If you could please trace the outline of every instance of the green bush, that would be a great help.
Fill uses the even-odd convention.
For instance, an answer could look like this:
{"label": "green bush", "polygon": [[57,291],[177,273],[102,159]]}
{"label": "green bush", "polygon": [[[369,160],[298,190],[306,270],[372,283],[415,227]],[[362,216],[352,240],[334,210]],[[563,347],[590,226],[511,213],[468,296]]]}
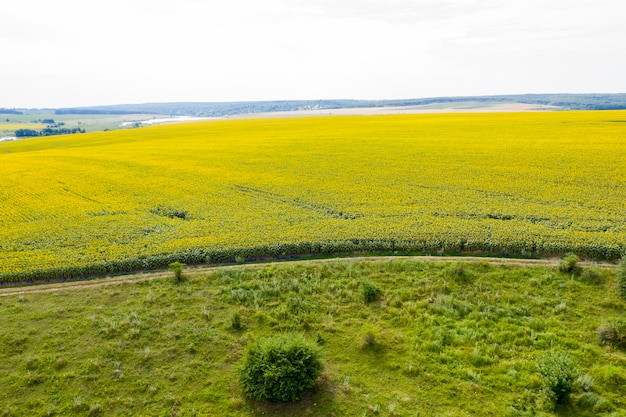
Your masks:
{"label": "green bush", "polygon": [[620,297],[625,300],[626,300],[626,256],[622,258],[618,271],[618,282]]}
{"label": "green bush", "polygon": [[243,330],[243,325],[241,320],[241,316],[239,312],[234,312],[231,316],[230,323],[231,329],[236,331],[240,331]]}
{"label": "green bush", "polygon": [[602,284],[603,280],[604,280],[602,271],[599,267],[595,265],[590,265],[592,266],[587,267],[582,270],[581,276],[581,280],[588,283],[593,284]]}
{"label": "green bush", "polygon": [[174,262],[169,264],[169,268],[174,274],[174,278],[176,282],[180,282],[184,279],[183,278],[182,272],[185,265],[185,264],[178,262]]}
{"label": "green bush", "polygon": [[595,413],[610,412],[614,407],[605,399],[601,397],[594,393],[589,392],[585,392],[579,397],[578,402],[578,406],[583,409],[591,410]]}
{"label": "green bush", "polygon": [[568,253],[559,261],[558,266],[559,271],[563,273],[576,273],[580,272],[580,267],[577,265],[580,259],[576,254]]}
{"label": "green bush", "polygon": [[303,336],[295,334],[286,334],[278,336],[265,338],[253,343],[246,351],[240,371],[240,377],[243,389],[247,396],[256,400],[285,401],[296,401],[300,398],[304,390],[313,387],[317,378],[321,374],[323,367],[319,357],[319,351],[316,345],[306,340]]}
{"label": "green bush", "polygon": [[626,348],[626,320],[621,319],[623,320],[619,320],[601,325],[597,330],[597,332],[600,344],[611,344],[618,347],[622,348]]}
{"label": "green bush", "polygon": [[564,404],[568,402],[571,393],[574,389],[574,384],[577,377],[577,372],[571,358],[565,352],[550,352],[541,358],[538,363],[538,370],[543,379],[542,385],[542,389],[548,397],[552,407],[554,407],[559,404]]}
{"label": "green bush", "polygon": [[176,218],[184,220],[187,219],[189,213],[186,210],[173,207],[162,206],[158,206],[151,211],[151,212],[160,216],[172,218],[172,219]]}
{"label": "green bush", "polygon": [[370,323],[366,323],[362,329],[362,337],[360,347],[363,350],[378,350],[382,348],[381,343],[381,333],[380,328]]}
{"label": "green bush", "polygon": [[374,283],[368,280],[361,281],[361,291],[363,300],[367,303],[373,302],[379,299],[382,294],[381,289]]}

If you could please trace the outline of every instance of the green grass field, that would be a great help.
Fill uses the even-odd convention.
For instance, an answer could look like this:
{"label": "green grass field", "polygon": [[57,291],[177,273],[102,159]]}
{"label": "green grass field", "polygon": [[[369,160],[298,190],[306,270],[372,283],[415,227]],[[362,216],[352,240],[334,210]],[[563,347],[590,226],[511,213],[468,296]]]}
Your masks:
{"label": "green grass field", "polygon": [[[123,416],[625,416],[626,355],[623,348],[599,341],[598,329],[624,318],[625,302],[618,297],[615,270],[590,266],[577,275],[561,273],[555,267],[508,267],[477,263],[432,263],[407,260],[379,262],[338,261],[239,268],[222,268],[209,273],[186,272],[189,279],[177,285],[172,278],[87,289],[69,289],[43,294],[32,293],[0,297],[0,415]],[[320,345],[325,371],[314,388],[295,404],[274,404],[247,400],[242,394],[236,371],[246,345],[259,337],[288,331],[300,332]],[[537,363],[545,354],[562,351],[574,361],[577,380],[570,401],[550,412]],[[365,304],[361,291],[365,280],[382,291],[380,299]]]}
{"label": "green grass field", "polygon": [[160,115],[135,114],[113,115],[101,114],[103,115],[57,114],[50,112],[44,112],[28,111],[23,114],[18,115],[10,114],[0,114],[0,137],[7,136],[12,136],[17,129],[32,129],[39,130],[44,128],[48,125],[39,121],[43,120],[50,119],[56,122],[64,122],[64,128],[80,128],[90,132],[94,132],[132,127],[132,125],[128,126],[121,126],[121,124],[126,122],[147,120],[164,117]]}

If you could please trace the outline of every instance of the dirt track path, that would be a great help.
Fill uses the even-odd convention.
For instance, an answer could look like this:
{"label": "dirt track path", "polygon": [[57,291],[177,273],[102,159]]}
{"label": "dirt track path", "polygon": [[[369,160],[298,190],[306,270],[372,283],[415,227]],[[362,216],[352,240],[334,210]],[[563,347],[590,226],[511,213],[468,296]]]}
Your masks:
{"label": "dirt track path", "polygon": [[[185,275],[191,277],[222,269],[260,268],[275,265],[288,265],[308,263],[343,262],[369,262],[408,259],[420,261],[439,262],[487,262],[494,265],[521,266],[554,266],[558,263],[558,259],[526,259],[504,258],[474,257],[450,257],[428,256],[374,256],[370,257],[357,257],[286,261],[262,263],[219,266],[191,266],[185,269]],[[172,273],[166,270],[159,271],[90,279],[91,280],[74,281],[31,285],[0,288],[0,297],[12,296],[41,293],[48,293],[72,290],[87,289],[167,278],[171,277]],[[609,268],[616,265],[608,263],[599,263],[598,266]],[[582,266],[591,263],[581,262]]]}

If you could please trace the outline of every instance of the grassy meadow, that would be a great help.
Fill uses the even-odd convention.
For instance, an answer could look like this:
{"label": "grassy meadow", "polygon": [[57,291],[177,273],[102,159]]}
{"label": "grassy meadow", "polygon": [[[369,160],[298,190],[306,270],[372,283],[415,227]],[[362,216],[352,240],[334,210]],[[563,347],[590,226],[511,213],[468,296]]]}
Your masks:
{"label": "grassy meadow", "polygon": [[0,131],[3,135],[6,134],[10,134],[19,129],[41,129],[46,127],[48,125],[41,123],[28,122],[24,123],[14,122],[15,123],[5,122],[0,122]]}
{"label": "grassy meadow", "polygon": [[583,257],[611,260],[621,257],[626,239],[626,127],[624,110],[589,112],[501,113],[362,116],[225,120],[22,140],[0,144],[0,163],[3,185],[0,189],[0,281],[77,276],[162,267],[177,259],[188,264],[295,254],[384,251],[433,253],[556,254],[574,252]]}
{"label": "grassy meadow", "polygon": [[[86,289],[63,289],[49,293],[0,296],[0,416],[56,415],[61,416],[263,416],[626,416],[626,351],[599,338],[602,328],[622,319],[626,303],[617,295],[615,270],[585,267],[580,275],[559,272],[555,267],[494,266],[487,263],[432,263],[409,260],[357,262],[353,261],[316,262],[250,267],[224,267],[208,272],[184,271],[188,279],[178,283],[171,278]],[[298,332],[319,345],[325,370],[314,387],[297,403],[281,404],[251,401],[243,395],[237,372],[245,347],[261,336],[284,332]],[[548,403],[538,363],[553,351],[571,358],[575,378],[571,400],[554,408]],[[379,288],[380,296],[366,304],[363,292],[365,286]]]}
{"label": "grassy meadow", "polygon": [[47,127],[48,123],[41,123],[46,119],[64,123],[63,128],[80,128],[90,132],[118,129],[122,128],[121,124],[125,122],[140,121],[163,117],[159,115],[135,114],[125,114],[121,115],[109,114],[56,114],[50,111],[25,111],[24,114],[0,114],[0,137],[9,136],[13,136],[16,130],[23,129],[41,130]]}

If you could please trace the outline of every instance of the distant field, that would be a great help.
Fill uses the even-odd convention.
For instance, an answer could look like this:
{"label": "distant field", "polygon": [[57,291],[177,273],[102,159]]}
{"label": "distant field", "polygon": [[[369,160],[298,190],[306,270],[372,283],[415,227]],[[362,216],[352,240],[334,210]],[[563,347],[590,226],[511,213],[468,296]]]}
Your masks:
{"label": "distant field", "polygon": [[225,120],[0,143],[0,166],[3,183],[0,195],[0,272],[6,280],[112,272],[162,266],[171,261],[204,262],[282,254],[389,250],[432,253],[477,252],[520,254],[561,254],[569,251],[599,259],[619,259],[626,243],[626,122],[625,111],[588,112],[496,113],[365,116]]}
{"label": "distant field", "polygon": [[51,112],[45,112],[29,111],[24,114],[16,115],[0,115],[0,136],[11,135],[18,129],[35,129],[37,130],[45,128],[47,124],[38,122],[47,119],[57,122],[63,122],[65,128],[80,128],[89,132],[120,129],[122,123],[126,123],[164,117],[160,115],[135,114],[113,115],[107,115],[83,114],[79,115],[69,114],[55,114]]}
{"label": "distant field", "polygon": [[37,123],[24,123],[8,122],[4,122],[0,121],[0,137],[9,136],[13,136],[16,130],[21,129],[37,129],[37,130],[45,128],[46,126],[45,124]]}
{"label": "distant field", "polygon": [[0,122],[0,130],[5,131],[14,131],[18,129],[40,129],[46,127],[46,125],[45,124],[37,123],[4,123]]}

